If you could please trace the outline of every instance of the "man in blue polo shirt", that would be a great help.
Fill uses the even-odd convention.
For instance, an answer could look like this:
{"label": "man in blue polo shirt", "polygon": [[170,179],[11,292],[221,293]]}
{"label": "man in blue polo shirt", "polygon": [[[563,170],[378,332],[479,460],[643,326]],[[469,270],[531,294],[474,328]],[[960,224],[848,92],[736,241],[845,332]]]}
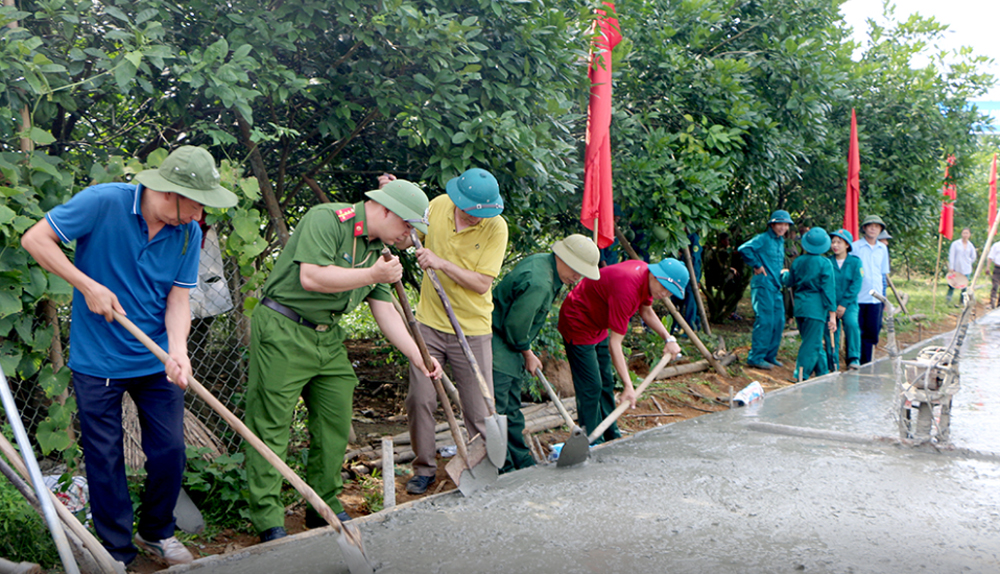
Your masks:
{"label": "man in blue polo shirt", "polygon": [[[184,390],[192,370],[186,347],[190,324],[189,290],[196,286],[202,233],[197,223],[204,205],[223,208],[235,205],[238,198],[220,185],[214,158],[203,148],[184,146],[171,153],[158,169],[144,171],[135,176],[136,184],[110,183],[87,187],[64,204],[55,208],[23,235],[22,245],[44,268],[74,285],[69,365],[76,398],[95,529],[112,556],[128,565],[138,554],[132,538],[133,512],[126,480],[123,449],[122,398],[127,391],[137,407],[142,425],[147,474],[135,543],[169,565],[192,562],[191,554],[174,536],[175,523],[173,515],[186,461],[183,431]],[[165,366],[123,327],[113,324],[113,310],[127,316],[162,347],[169,348],[169,360]],[[71,262],[59,245],[76,241],[75,260]]]}
{"label": "man in blue polo shirt", "polygon": [[885,230],[885,224],[878,215],[869,215],[863,222],[861,228],[863,237],[852,244],[850,254],[862,260],[862,279],[861,290],[858,296],[859,316],[859,326],[861,334],[860,363],[864,365],[872,361],[873,347],[878,343],[882,322],[883,305],[869,293],[873,290],[885,297],[884,277],[890,272],[888,248],[877,239],[880,233]]}

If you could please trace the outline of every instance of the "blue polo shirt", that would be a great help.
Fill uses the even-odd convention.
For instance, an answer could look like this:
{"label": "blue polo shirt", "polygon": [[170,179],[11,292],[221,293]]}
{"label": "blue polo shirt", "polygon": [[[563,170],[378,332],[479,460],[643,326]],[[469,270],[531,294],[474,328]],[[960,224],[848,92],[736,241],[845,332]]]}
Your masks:
{"label": "blue polo shirt", "polygon": [[879,303],[876,299],[869,294],[873,290],[885,297],[885,285],[882,277],[890,272],[888,248],[877,240],[874,245],[869,244],[866,239],[862,238],[852,243],[852,249],[848,255],[858,257],[862,262],[862,276],[861,291],[858,296],[858,304]]}
{"label": "blue polo shirt", "polygon": [[[76,241],[74,265],[80,270],[115,293],[128,318],[166,350],[168,343],[165,322],[167,296],[173,287],[192,288],[196,286],[202,233],[196,221],[187,225],[188,235],[185,239],[185,226],[164,226],[150,242],[148,238],[148,227],[141,213],[142,186],[118,183],[96,185],[82,190],[67,202],[46,214],[46,220],[63,242]],[[90,311],[81,292],[74,288],[70,337],[69,367],[75,372],[102,378],[130,378],[162,372],[164,368],[161,362],[122,326]]]}

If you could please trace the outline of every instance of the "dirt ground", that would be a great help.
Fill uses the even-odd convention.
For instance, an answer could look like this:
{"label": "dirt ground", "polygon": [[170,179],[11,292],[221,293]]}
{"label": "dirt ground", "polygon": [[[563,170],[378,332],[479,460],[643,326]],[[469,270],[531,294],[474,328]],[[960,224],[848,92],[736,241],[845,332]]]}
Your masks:
{"label": "dirt ground", "polygon": [[[749,350],[748,346],[729,348],[739,359],[727,368],[730,375],[728,381],[711,370],[672,378],[653,385],[641,396],[636,409],[628,411],[617,423],[624,435],[726,409],[730,392],[735,393],[756,379],[767,392],[792,385],[795,356],[783,346],[778,358],[784,365],[769,371],[748,368],[742,363]],[[394,361],[387,359],[385,348],[369,340],[349,341],[349,350],[360,382],[355,395],[354,427],[360,444],[350,446],[349,450],[365,445],[377,447],[382,436],[399,434],[407,430],[404,402],[406,391],[405,372]],[[232,552],[259,542],[255,534],[226,529],[208,539],[197,537],[186,544],[196,557]],[[446,461],[439,458],[437,479],[425,495],[406,494],[405,486],[410,477],[409,465],[400,465],[396,472],[396,504],[457,488],[444,471]],[[896,333],[900,348],[904,348],[928,337],[955,329],[958,313],[957,308],[945,320],[934,323],[920,323],[905,333]],[[340,498],[347,512],[354,517],[370,514],[359,476],[351,474],[354,480],[345,481],[345,489]],[[712,326],[713,333],[725,339],[750,332],[752,325],[752,310],[741,307],[736,314],[747,317]],[[303,532],[305,507],[301,501],[288,509],[286,523],[289,534]],[[536,434],[544,449],[567,438],[569,433],[561,427]],[[130,567],[128,572],[151,573],[164,567],[143,554]],[[641,355],[630,360],[630,368],[641,377],[647,374],[649,366]],[[980,316],[988,310],[979,302],[976,315]],[[885,348],[876,349],[877,356],[886,355]],[[702,359],[690,356],[679,363]],[[344,470],[350,472],[352,464],[347,462]],[[792,321],[785,328],[795,328]]]}

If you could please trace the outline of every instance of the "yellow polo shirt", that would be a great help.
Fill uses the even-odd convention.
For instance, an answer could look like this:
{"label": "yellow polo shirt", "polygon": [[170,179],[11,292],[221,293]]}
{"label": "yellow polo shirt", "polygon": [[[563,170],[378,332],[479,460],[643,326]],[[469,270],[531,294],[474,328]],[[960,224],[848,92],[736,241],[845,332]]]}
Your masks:
{"label": "yellow polo shirt", "polygon": [[[507,224],[501,215],[481,220],[477,225],[456,232],[454,204],[445,193],[430,201],[428,216],[428,233],[423,239],[423,245],[438,256],[462,267],[495,278],[499,275],[505,253],[508,237]],[[492,333],[492,289],[481,295],[458,285],[446,273],[438,271],[437,275],[466,336],[488,335]],[[420,300],[417,307],[416,318],[422,323],[441,332],[454,333],[450,320],[429,276],[425,273],[421,286]]]}

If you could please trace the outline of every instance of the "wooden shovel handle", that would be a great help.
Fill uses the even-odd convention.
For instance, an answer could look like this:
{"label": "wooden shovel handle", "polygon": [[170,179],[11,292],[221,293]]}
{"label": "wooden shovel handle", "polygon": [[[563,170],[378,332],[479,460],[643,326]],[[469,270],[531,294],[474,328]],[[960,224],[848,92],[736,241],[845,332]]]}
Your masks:
{"label": "wooden shovel handle", "polygon": [[557,409],[563,417],[569,427],[572,428],[576,425],[552,386],[545,376],[540,367],[535,370],[535,375],[539,378]]}
{"label": "wooden shovel handle", "polygon": [[[623,402],[596,427],[588,437],[588,442],[592,443],[631,406],[628,402]],[[673,357],[670,353],[664,354],[659,362],[649,373],[640,385],[636,390],[636,400],[655,378],[658,373],[668,364]]]}
{"label": "wooden shovel handle", "polygon": [[[465,355],[473,370],[487,406],[489,416],[495,415],[496,411],[493,397],[487,385],[480,367],[471,349],[442,285],[434,269],[425,269],[442,303]],[[411,239],[414,246],[419,250],[423,247],[417,234],[416,230],[411,229]]]}
{"label": "wooden shovel handle", "polygon": [[[361,549],[361,540],[355,539],[355,533],[350,529],[346,529],[323,499],[237,417],[192,376],[188,377],[190,388],[217,413],[270,464],[279,471],[282,475],[317,511],[337,532],[348,537],[353,545]],[[165,364],[171,359],[164,350],[128,319],[117,312],[113,312],[115,319],[131,333]]]}

